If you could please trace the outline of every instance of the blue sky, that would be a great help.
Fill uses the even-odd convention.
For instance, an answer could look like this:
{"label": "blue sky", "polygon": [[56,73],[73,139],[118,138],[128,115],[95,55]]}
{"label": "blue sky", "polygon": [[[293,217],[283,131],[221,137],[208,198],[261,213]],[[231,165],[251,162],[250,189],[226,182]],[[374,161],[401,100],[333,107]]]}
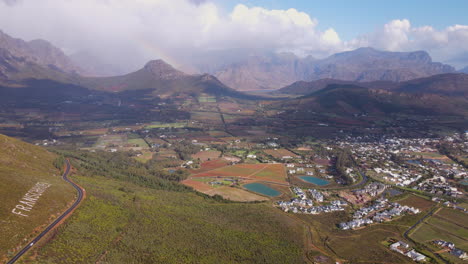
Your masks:
{"label": "blue sky", "polygon": [[269,9],[284,9],[293,8],[308,14],[319,21],[318,29],[325,30],[331,27],[335,29],[343,40],[350,40],[358,35],[374,31],[377,28],[391,20],[398,19],[407,19],[411,21],[412,26],[417,27],[428,25],[440,30],[452,25],[459,24],[468,25],[468,0],[462,0],[374,0],[303,0],[216,0],[229,12],[236,4],[243,4],[250,7],[257,6]]}

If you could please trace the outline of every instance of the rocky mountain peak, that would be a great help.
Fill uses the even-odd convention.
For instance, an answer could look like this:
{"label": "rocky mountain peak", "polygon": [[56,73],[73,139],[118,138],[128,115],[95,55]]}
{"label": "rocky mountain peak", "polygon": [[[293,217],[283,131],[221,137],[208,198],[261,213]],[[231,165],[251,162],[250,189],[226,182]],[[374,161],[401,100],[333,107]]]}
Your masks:
{"label": "rocky mountain peak", "polygon": [[164,61],[160,59],[158,60],[154,60],[150,61],[144,66],[144,70],[151,73],[154,76],[160,79],[165,80],[171,80],[178,79],[184,76],[186,76],[186,74],[176,69],[169,64]]}
{"label": "rocky mountain peak", "polygon": [[49,67],[68,73],[83,73],[82,69],[73,64],[69,58],[58,48],[54,46],[48,41],[40,39],[34,40],[27,42],[21,39],[14,38],[5,33],[0,30],[0,48],[7,50],[14,56],[19,58],[23,58],[28,61],[38,64],[42,66]]}

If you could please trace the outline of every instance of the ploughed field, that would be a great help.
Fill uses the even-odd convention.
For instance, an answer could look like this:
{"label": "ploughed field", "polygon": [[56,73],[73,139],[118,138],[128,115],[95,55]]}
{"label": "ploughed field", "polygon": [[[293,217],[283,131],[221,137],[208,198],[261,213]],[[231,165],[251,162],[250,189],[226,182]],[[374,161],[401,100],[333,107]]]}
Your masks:
{"label": "ploughed field", "polygon": [[[282,164],[249,164],[223,165],[223,162],[215,160],[202,163],[201,169],[194,170],[188,179],[182,181],[182,183],[195,189],[196,190],[209,195],[219,194],[226,199],[237,201],[247,201],[264,200],[266,198],[257,194],[262,194],[268,197],[269,195],[246,188],[244,184],[264,182],[274,186],[275,185],[287,186],[285,166]],[[247,191],[248,190],[253,191],[254,193]]]}

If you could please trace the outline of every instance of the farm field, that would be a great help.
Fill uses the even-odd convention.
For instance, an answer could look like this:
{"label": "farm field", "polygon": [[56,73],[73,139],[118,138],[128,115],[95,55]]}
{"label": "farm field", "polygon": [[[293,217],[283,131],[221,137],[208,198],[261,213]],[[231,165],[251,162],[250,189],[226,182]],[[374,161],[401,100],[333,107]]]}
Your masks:
{"label": "farm field", "polygon": [[[362,229],[345,231],[338,229],[336,224],[343,221],[347,221],[349,217],[345,211],[325,214],[315,215],[298,215],[298,217],[308,223],[310,227],[312,239],[312,243],[316,246],[325,250],[332,257],[338,259],[345,259],[350,263],[414,263],[408,258],[390,250],[381,243],[391,237],[400,240],[404,240],[402,234],[411,224],[417,221],[417,219],[408,222],[405,218],[394,221],[392,225],[373,225]],[[356,250],[358,249],[366,249],[364,250]]]}
{"label": "farm field", "polygon": [[169,123],[153,122],[145,127],[146,129],[163,128],[181,128],[186,127],[186,123],[185,122]]}
{"label": "farm field", "polygon": [[238,188],[224,186],[217,188],[213,189],[206,192],[205,193],[211,196],[215,195],[219,195],[226,199],[234,201],[245,202],[260,201],[264,201],[268,200],[267,198]]}
{"label": "farm field", "polygon": [[218,124],[222,123],[222,121],[219,113],[213,112],[200,112],[194,111],[192,112],[191,113],[191,119],[205,122],[205,123]]}
{"label": "farm field", "polygon": [[263,151],[265,152],[265,153],[274,157],[278,159],[281,159],[286,156],[294,157],[298,156],[297,155],[286,149],[268,149]]}
{"label": "farm field", "polygon": [[142,148],[148,148],[148,145],[143,139],[139,138],[135,138],[133,139],[128,139],[127,144],[132,145],[130,146],[134,146]]}
{"label": "farm field", "polygon": [[207,95],[202,95],[204,96],[199,96],[198,98],[198,102],[201,103],[215,103],[217,102],[216,97]]}
{"label": "farm field", "polygon": [[226,137],[230,136],[229,134],[224,131],[219,131],[215,130],[214,131],[210,131],[207,133],[211,136],[216,137]]}
{"label": "farm field", "polygon": [[191,177],[239,177],[257,181],[266,181],[286,184],[286,172],[283,164],[235,164],[237,165],[227,166],[209,171],[196,174],[192,174]]}
{"label": "farm field", "polygon": [[215,159],[217,160],[213,160],[207,161],[202,163],[200,168],[193,170],[191,170],[191,173],[194,174],[200,173],[212,170],[219,168],[224,167],[228,165],[228,162],[222,159]]}
{"label": "farm field", "polygon": [[141,156],[135,156],[135,159],[140,162],[145,163],[151,159],[152,159],[153,155],[153,152],[147,151],[143,151]]}
{"label": "farm field", "polygon": [[201,151],[197,153],[192,155],[192,158],[195,159],[200,159],[201,162],[204,162],[210,160],[218,159],[221,153],[222,152],[214,150],[210,150],[208,151]]}
{"label": "farm field", "polygon": [[413,232],[412,231],[411,237],[417,241],[429,245],[433,240],[440,239],[452,242],[459,248],[465,251],[468,251],[468,216],[462,212],[447,208],[439,209],[436,214],[427,220]]}
{"label": "farm field", "polygon": [[125,134],[116,134],[114,135],[106,135],[100,136],[94,146],[96,148],[104,149],[105,148],[112,145],[115,146],[123,146],[127,141],[127,135]]}
{"label": "farm field", "polygon": [[435,203],[430,200],[424,198],[413,194],[410,194],[405,196],[401,199],[395,200],[402,205],[405,205],[417,208],[421,210],[422,211],[426,211],[430,209],[431,207],[435,205]]}

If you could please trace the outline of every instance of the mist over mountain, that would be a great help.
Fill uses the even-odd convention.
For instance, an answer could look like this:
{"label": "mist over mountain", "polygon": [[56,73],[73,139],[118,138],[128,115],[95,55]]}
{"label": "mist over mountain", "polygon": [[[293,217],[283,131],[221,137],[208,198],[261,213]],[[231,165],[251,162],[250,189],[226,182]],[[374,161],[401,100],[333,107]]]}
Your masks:
{"label": "mist over mountain", "polygon": [[461,69],[457,72],[468,74],[468,65],[467,67]]}
{"label": "mist over mountain", "polygon": [[355,50],[332,55],[324,59],[315,60],[311,57],[299,58],[292,54],[273,54],[258,56],[249,56],[246,60],[222,67],[218,70],[211,72],[226,84],[240,90],[250,90],[277,89],[296,81],[310,81],[322,79],[335,79],[347,81],[369,82],[376,81],[385,81],[400,82],[437,74],[455,72],[453,67],[445,64],[434,62],[427,52],[423,51],[409,52],[395,52],[379,51],[372,48],[360,48]]}
{"label": "mist over mountain", "polygon": [[69,57],[64,54],[62,50],[54,46],[46,40],[38,39],[27,42],[21,39],[11,37],[0,30],[0,48],[8,51],[13,56],[17,58],[22,58],[26,61],[38,64],[46,67],[58,69],[64,72],[71,73],[85,73],[82,69],[78,67],[71,61]]}

